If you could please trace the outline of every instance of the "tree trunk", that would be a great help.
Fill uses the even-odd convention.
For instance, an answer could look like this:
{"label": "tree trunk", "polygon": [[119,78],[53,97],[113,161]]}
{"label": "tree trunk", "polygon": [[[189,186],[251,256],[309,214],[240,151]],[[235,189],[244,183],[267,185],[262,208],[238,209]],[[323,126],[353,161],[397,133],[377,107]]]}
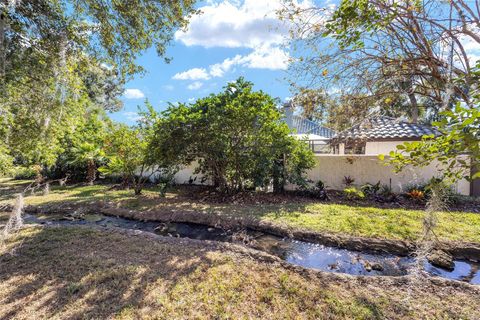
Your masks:
{"label": "tree trunk", "polygon": [[5,86],[5,72],[6,66],[5,68],[6,60],[6,46],[5,42],[6,20],[6,15],[4,12],[0,12],[0,85],[1,91],[3,91]]}
{"label": "tree trunk", "polygon": [[416,97],[414,93],[409,93],[409,97],[412,110],[412,120],[411,118],[412,123],[417,123],[418,121],[419,112],[418,105]]}
{"label": "tree trunk", "polygon": [[273,170],[273,192],[277,194],[279,193],[283,193],[284,191],[284,184],[285,180],[284,175],[284,163],[282,159],[278,159],[280,160],[275,160]]}
{"label": "tree trunk", "polygon": [[140,195],[142,192],[142,187],[138,185],[137,184],[134,188],[134,191],[135,195]]}
{"label": "tree trunk", "polygon": [[88,159],[87,170],[87,181],[88,185],[93,185],[94,182],[96,178],[96,168],[95,161],[91,159],[89,161]]}

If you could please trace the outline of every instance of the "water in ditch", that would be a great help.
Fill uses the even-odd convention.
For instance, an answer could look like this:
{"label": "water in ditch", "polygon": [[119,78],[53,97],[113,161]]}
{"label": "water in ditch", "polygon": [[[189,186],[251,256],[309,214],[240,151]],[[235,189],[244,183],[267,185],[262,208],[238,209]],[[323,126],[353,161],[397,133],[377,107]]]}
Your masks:
{"label": "water in ditch", "polygon": [[[147,231],[166,236],[183,237],[200,240],[209,240],[238,243],[275,255],[292,264],[323,271],[344,273],[354,275],[381,276],[399,276],[409,274],[414,266],[416,260],[411,257],[402,257],[388,254],[368,253],[349,250],[285,238],[252,230],[245,230],[237,232],[210,227],[205,225],[189,223],[170,223],[146,222],[116,217],[93,214],[89,214],[79,218],[60,216],[41,216],[25,215],[25,223],[32,223],[68,225],[95,225],[107,227],[118,227],[128,229]],[[475,284],[480,284],[480,263],[475,263],[468,261],[456,260],[454,271],[448,271],[434,266],[425,261],[424,267],[425,271],[432,275],[450,279],[459,280]]]}

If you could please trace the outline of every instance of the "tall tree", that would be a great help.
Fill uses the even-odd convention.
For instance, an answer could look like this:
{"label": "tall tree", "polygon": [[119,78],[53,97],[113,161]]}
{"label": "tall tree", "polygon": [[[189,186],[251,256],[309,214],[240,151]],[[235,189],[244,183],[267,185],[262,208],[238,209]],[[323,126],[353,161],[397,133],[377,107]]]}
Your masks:
{"label": "tall tree", "polygon": [[[443,111],[440,121],[434,122],[434,124],[440,132],[440,136],[425,136],[422,141],[407,143],[397,146],[397,150],[390,153],[390,157],[387,161],[394,166],[397,171],[401,171],[408,166],[425,166],[433,163],[437,164],[438,172],[446,182],[454,182],[460,179],[480,179],[480,171],[474,171],[480,169],[480,87],[474,87],[470,93],[472,101],[473,107],[469,107],[459,102],[452,110]],[[480,60],[472,70],[472,79],[477,82],[480,81]]]}
{"label": "tall tree", "polygon": [[254,91],[252,83],[240,78],[235,82],[229,83],[222,92],[198,100],[192,105],[171,106],[157,123],[155,139],[151,149],[159,155],[170,155],[185,163],[198,159],[198,172],[206,175],[221,192],[235,192],[249,188],[269,185],[273,178],[276,182],[276,187],[282,186],[288,181],[295,183],[304,183],[303,172],[314,164],[313,154],[306,144],[290,136],[289,128],[281,119],[281,113],[277,110],[275,100],[262,91]]}
{"label": "tall tree", "polygon": [[4,142],[9,156],[23,162],[51,165],[62,150],[61,142],[69,130],[76,126],[75,119],[83,117],[92,105],[100,106],[107,110],[117,110],[122,106],[118,96],[122,94],[124,81],[143,69],[134,61],[140,52],[154,45],[159,55],[164,56],[166,48],[175,30],[184,26],[189,16],[194,13],[192,0],[169,1],[40,0],[0,1],[0,124],[0,139]]}
{"label": "tall tree", "polygon": [[[466,47],[467,43],[480,43],[478,32],[480,25],[479,1],[465,1],[409,0],[405,1],[385,0],[342,0],[337,7],[320,7],[300,8],[292,1],[286,1],[288,5],[278,13],[284,18],[295,21],[296,29],[292,30],[292,42],[307,53],[297,58],[292,67],[292,82],[297,87],[319,88],[323,91],[339,88],[349,95],[357,95],[361,97],[374,98],[376,103],[385,103],[392,96],[403,96],[410,107],[406,114],[415,122],[419,116],[429,117],[450,106],[459,99],[471,105],[468,88],[472,83],[472,59]],[[461,76],[466,81],[459,84],[453,80]],[[393,109],[397,105],[389,105]]]}

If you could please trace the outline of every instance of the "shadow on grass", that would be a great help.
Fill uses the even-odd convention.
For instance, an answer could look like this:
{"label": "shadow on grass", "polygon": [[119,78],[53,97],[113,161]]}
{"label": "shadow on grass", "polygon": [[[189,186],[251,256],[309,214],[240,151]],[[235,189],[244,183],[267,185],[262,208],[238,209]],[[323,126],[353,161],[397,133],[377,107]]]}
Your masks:
{"label": "shadow on grass", "polygon": [[80,228],[41,228],[29,230],[29,234],[18,244],[13,254],[7,253],[0,255],[0,292],[4,295],[0,299],[0,319],[13,319],[26,316],[32,318],[43,318],[60,317],[64,319],[95,318],[110,318],[124,309],[133,306],[138,308],[150,303],[152,307],[162,308],[156,304],[162,293],[157,297],[146,297],[150,292],[149,286],[154,284],[166,291],[182,279],[203,266],[216,263],[208,256],[209,250],[198,245],[188,248],[177,245],[146,240],[139,237],[129,237],[111,232],[103,232]]}
{"label": "shadow on grass", "polygon": [[32,181],[30,180],[17,180],[2,178],[4,179],[0,179],[0,202],[12,200],[16,197],[16,195],[24,190]]}
{"label": "shadow on grass", "polygon": [[[82,318],[163,318],[167,319],[204,318],[274,318],[281,314],[281,318],[336,319],[404,319],[432,317],[437,318],[467,318],[465,312],[476,313],[470,306],[478,307],[479,291],[458,289],[453,284],[442,293],[440,286],[420,286],[409,289],[408,284],[375,278],[361,279],[322,275],[301,275],[271,264],[262,264],[225,250],[221,252],[204,242],[186,242],[175,238],[154,240],[149,238],[83,228],[28,228],[9,242],[9,251],[0,253],[0,319],[32,318],[46,318],[77,319]],[[432,307],[424,308],[425,302],[432,303]]]}
{"label": "shadow on grass", "polygon": [[[17,237],[14,252],[0,254],[0,319],[30,318],[57,318],[68,319],[91,318],[203,318],[248,318],[282,314],[282,318],[298,318],[301,311],[302,318],[317,318],[348,319],[353,318],[382,319],[393,315],[388,310],[394,302],[389,300],[376,301],[377,293],[366,291],[354,281],[348,283],[325,277],[310,278],[275,267],[237,260],[229,256],[229,252],[214,253],[215,249],[200,243],[183,243],[176,239],[158,241],[145,238],[82,228],[30,228]],[[381,295],[389,295],[388,288],[376,287]]]}

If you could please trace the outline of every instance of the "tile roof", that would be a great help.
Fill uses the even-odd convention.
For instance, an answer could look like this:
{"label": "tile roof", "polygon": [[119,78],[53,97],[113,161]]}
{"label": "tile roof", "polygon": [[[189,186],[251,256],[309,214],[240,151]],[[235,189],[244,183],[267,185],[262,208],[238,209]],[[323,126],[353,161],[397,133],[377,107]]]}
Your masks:
{"label": "tile roof", "polygon": [[366,119],[359,124],[336,135],[333,139],[366,139],[370,140],[383,139],[408,139],[417,138],[419,139],[423,136],[432,134],[439,135],[439,132],[430,126],[408,122],[385,116],[378,116]]}
{"label": "tile roof", "polygon": [[315,122],[299,116],[293,115],[290,127],[298,134],[313,134],[321,136],[327,138],[332,138],[336,134],[333,130],[326,128]]}

